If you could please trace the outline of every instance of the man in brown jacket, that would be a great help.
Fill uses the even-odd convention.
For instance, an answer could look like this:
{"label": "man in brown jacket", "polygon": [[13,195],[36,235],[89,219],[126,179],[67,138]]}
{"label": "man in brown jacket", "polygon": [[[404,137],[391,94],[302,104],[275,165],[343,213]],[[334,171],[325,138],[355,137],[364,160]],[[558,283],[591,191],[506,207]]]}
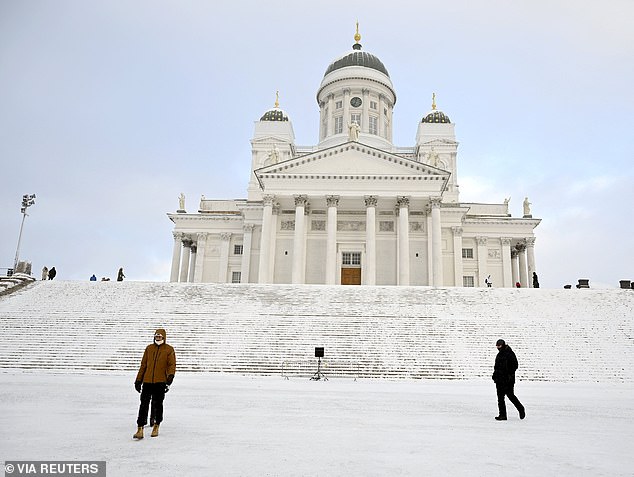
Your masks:
{"label": "man in brown jacket", "polygon": [[176,370],[176,361],[174,348],[166,343],[166,333],[164,329],[157,329],[154,336],[154,342],[146,347],[135,382],[135,388],[140,394],[140,404],[137,422],[138,429],[132,438],[143,439],[143,428],[147,423],[147,419],[150,402],[152,400],[152,413],[154,421],[151,437],[157,437],[159,433],[159,426],[163,419],[163,402],[165,395],[173,381]]}

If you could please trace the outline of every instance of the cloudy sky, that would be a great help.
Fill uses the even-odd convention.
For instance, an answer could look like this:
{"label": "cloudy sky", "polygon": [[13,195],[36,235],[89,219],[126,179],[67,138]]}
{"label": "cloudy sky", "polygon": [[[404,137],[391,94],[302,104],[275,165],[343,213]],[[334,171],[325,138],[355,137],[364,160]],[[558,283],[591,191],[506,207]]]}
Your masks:
{"label": "cloudy sky", "polygon": [[181,191],[187,196],[187,208],[194,210],[201,194],[209,198],[246,198],[253,124],[274,102],[279,89],[281,106],[291,116],[298,145],[317,144],[319,114],[315,94],[328,64],[352,46],[355,21],[359,20],[363,49],[377,55],[388,69],[397,94],[394,141],[398,146],[413,146],[419,120],[430,108],[431,93],[436,91],[438,106],[455,122],[459,149],[458,176],[462,201],[499,202],[510,195],[512,215],[521,216],[523,198],[528,195],[534,216],[543,219],[536,231],[536,263],[543,287],[557,287],[588,277],[594,286],[618,286],[618,279],[634,279],[633,226],[634,94],[634,1],[608,0],[603,2],[456,0],[448,2],[373,1],[238,1],[233,2],[141,0],[97,1],[75,0],[40,1],[0,0],[0,268],[13,265],[21,219],[20,205],[22,194],[38,194],[25,223],[20,258],[32,261],[35,270],[56,265],[60,279],[85,280],[92,274],[114,277],[120,266],[131,280],[168,280],[173,240],[167,212],[175,211]]}

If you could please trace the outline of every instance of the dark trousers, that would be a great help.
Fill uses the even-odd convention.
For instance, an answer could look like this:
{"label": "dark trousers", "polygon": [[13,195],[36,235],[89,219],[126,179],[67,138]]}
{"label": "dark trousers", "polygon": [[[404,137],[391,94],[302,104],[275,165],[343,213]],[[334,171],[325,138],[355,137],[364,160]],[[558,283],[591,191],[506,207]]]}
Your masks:
{"label": "dark trousers", "polygon": [[152,415],[155,424],[160,424],[163,419],[163,402],[165,395],[165,383],[143,383],[142,391],[140,397],[140,406],[137,420],[137,424],[140,428],[147,424],[147,418],[151,401],[152,411]]}
{"label": "dark trousers", "polygon": [[501,417],[507,417],[506,407],[505,400],[505,396],[508,397],[509,401],[514,405],[519,413],[525,409],[519,400],[514,394],[514,383],[496,383],[496,388],[498,401],[499,415]]}

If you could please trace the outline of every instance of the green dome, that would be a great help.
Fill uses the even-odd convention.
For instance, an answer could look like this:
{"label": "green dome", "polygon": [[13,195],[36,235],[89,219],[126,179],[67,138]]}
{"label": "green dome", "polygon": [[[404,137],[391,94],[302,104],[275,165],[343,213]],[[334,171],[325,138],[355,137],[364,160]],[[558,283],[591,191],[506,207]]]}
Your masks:
{"label": "green dome", "polygon": [[450,118],[441,111],[433,110],[423,117],[421,123],[451,123]]}
{"label": "green dome", "polygon": [[377,70],[389,77],[388,71],[382,62],[375,56],[369,53],[361,51],[361,45],[358,44],[353,45],[354,50],[331,63],[328,67],[324,75],[325,76],[332,72],[342,68],[353,66],[361,66]]}
{"label": "green dome", "polygon": [[282,110],[278,108],[273,108],[273,109],[266,111],[259,121],[288,121],[289,119],[287,114]]}

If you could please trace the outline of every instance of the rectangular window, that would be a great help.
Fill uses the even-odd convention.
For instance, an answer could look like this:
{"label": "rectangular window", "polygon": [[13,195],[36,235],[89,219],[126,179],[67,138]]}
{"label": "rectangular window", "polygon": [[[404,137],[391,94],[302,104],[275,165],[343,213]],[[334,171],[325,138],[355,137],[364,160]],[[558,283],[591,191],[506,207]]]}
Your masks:
{"label": "rectangular window", "polygon": [[342,109],[343,105],[343,101],[336,101],[335,105],[336,109]]}
{"label": "rectangular window", "polygon": [[338,116],[334,118],[335,122],[334,127],[335,125],[335,134],[341,134],[343,131],[343,118],[342,116]]}
{"label": "rectangular window", "polygon": [[473,287],[475,286],[474,277],[472,276],[463,276],[463,286],[466,287]]}
{"label": "rectangular window", "polygon": [[243,245],[241,244],[237,244],[235,245],[234,246],[234,255],[242,255],[243,253]]}
{"label": "rectangular window", "polygon": [[375,101],[370,101],[370,109],[377,110],[377,102]]}
{"label": "rectangular window", "polygon": [[371,134],[378,135],[378,118],[373,116],[369,116],[369,133]]}
{"label": "rectangular window", "polygon": [[236,271],[232,272],[232,283],[241,283],[241,272],[239,271]]}
{"label": "rectangular window", "polygon": [[361,125],[361,114],[353,113],[355,114],[351,114],[351,123],[355,123],[356,122],[360,127]]}
{"label": "rectangular window", "polygon": [[465,259],[473,259],[473,249],[471,248],[463,248],[462,251],[462,258]]}
{"label": "rectangular window", "polygon": [[345,265],[360,265],[361,263],[361,253],[359,252],[343,252],[342,255],[342,264]]}

